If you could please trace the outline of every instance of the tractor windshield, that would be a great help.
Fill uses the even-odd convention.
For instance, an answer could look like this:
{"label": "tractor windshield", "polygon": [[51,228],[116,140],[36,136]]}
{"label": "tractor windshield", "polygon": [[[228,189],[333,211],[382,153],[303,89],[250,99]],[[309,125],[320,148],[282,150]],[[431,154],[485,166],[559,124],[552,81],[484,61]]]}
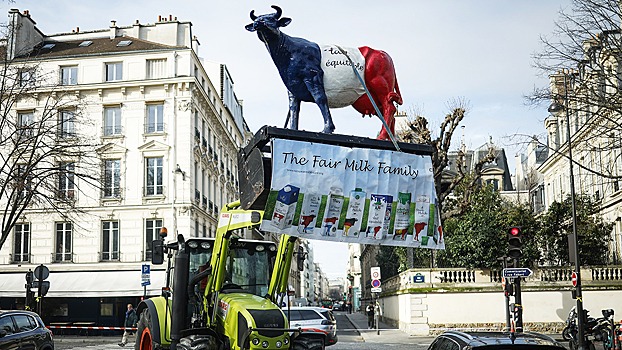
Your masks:
{"label": "tractor windshield", "polygon": [[265,296],[268,292],[268,288],[270,281],[270,277],[276,253],[276,246],[273,242],[250,241],[239,240],[231,243],[229,257],[226,266],[226,276],[223,288],[227,288],[228,283],[232,288],[241,289],[247,292],[260,296]]}

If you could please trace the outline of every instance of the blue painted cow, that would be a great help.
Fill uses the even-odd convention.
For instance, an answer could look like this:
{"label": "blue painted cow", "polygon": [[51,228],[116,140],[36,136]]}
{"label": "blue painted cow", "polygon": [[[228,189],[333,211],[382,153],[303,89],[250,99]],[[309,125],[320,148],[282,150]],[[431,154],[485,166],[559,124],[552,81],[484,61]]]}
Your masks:
{"label": "blue painted cow", "polygon": [[[318,44],[305,39],[286,35],[279,28],[287,26],[291,23],[291,18],[281,17],[282,11],[280,7],[273,5],[275,13],[256,16],[253,9],[250,13],[250,17],[254,22],[245,27],[248,31],[256,32],[260,40],[265,43],[283,81],[288,91],[289,97],[290,129],[298,129],[298,119],[301,101],[317,103],[324,120],[323,133],[331,133],[335,130],[329,107],[344,107],[338,103],[331,101],[331,95],[325,90],[325,72],[322,60],[322,50]],[[394,115],[396,111],[394,103],[403,104],[392,60],[388,54],[379,50],[375,50],[365,46],[357,48],[359,52],[349,52],[348,56],[361,55],[364,61],[364,81],[376,104],[380,109],[391,132],[394,132]],[[358,111],[364,115],[377,115],[367,95],[361,93],[354,101],[345,105],[351,105]],[[378,136],[379,139],[390,139],[384,126]],[[349,68],[353,76],[352,67],[356,63],[343,61]]]}

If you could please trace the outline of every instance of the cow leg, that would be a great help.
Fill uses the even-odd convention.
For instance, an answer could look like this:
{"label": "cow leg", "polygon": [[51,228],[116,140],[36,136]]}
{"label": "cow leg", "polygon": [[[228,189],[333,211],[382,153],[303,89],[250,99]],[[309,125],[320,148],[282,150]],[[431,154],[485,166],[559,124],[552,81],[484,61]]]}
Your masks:
{"label": "cow leg", "polygon": [[299,124],[299,119],[300,105],[301,101],[297,98],[290,92],[288,90],[289,102],[289,110],[290,116],[289,129],[298,130]]}
{"label": "cow leg", "polygon": [[[385,121],[388,126],[391,133],[395,135],[395,120],[394,116],[396,112],[395,106],[389,97],[382,105],[382,110],[383,116]],[[383,126],[381,131],[377,139],[385,140],[389,140],[390,138],[387,131],[385,127]]]}
{"label": "cow leg", "polygon": [[323,133],[333,133],[335,129],[328,105],[327,97],[324,89],[323,80],[323,76],[320,74],[318,74],[309,79],[304,80],[306,86],[314,100],[321,112],[324,120],[324,126]]}

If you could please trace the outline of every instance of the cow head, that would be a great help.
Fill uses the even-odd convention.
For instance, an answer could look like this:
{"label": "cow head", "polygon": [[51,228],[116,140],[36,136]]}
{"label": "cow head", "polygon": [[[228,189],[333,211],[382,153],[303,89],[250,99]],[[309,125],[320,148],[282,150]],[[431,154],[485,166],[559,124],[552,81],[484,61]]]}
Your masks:
{"label": "cow head", "polygon": [[281,8],[275,5],[270,6],[276,10],[275,13],[256,16],[253,9],[250,13],[250,17],[253,21],[253,23],[246,25],[245,28],[249,31],[253,32],[256,31],[261,32],[265,34],[269,33],[278,34],[280,27],[285,27],[291,23],[291,18],[285,17],[281,18],[282,11]]}

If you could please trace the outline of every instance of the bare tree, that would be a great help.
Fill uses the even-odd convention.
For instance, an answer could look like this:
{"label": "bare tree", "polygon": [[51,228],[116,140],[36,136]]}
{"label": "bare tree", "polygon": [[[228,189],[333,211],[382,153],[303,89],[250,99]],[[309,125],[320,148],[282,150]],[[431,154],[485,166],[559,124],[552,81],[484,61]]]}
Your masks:
{"label": "bare tree", "polygon": [[64,217],[80,212],[77,205],[78,193],[86,195],[85,188],[100,188],[100,163],[95,151],[98,145],[98,139],[94,137],[93,126],[83,117],[85,103],[76,88],[62,82],[58,71],[45,71],[41,60],[37,59],[37,46],[33,49],[4,56],[0,68],[0,211],[2,218],[0,229],[0,249],[4,244],[17,223],[23,221],[25,213],[57,213]]}
{"label": "bare tree", "polygon": [[[574,147],[584,154],[594,152],[594,157],[588,156],[589,160],[580,161],[581,157],[574,157],[574,164],[586,171],[606,178],[615,179],[622,177],[618,164],[622,155],[620,151],[622,130],[622,94],[620,82],[620,62],[622,51],[622,39],[621,28],[622,8],[619,0],[573,0],[569,8],[561,10],[559,18],[555,23],[555,31],[549,35],[541,37],[542,49],[534,55],[534,65],[544,75],[550,77],[551,83],[548,87],[536,89],[529,98],[532,103],[550,105],[549,111],[564,125],[554,137],[540,143],[549,147],[550,151],[565,157],[566,151],[561,149],[567,137],[565,129],[565,118],[569,117]],[[598,159],[603,152],[611,159]]]}
{"label": "bare tree", "polygon": [[[466,103],[462,100],[455,100],[450,103],[451,112],[446,115],[442,123],[437,137],[433,138],[433,134],[428,125],[428,120],[419,114],[407,123],[408,129],[399,133],[398,137],[401,141],[431,145],[433,149],[432,160],[435,184],[437,192],[439,210],[443,208],[443,204],[447,198],[459,184],[466,180],[470,181],[467,188],[475,189],[481,179],[481,172],[484,165],[495,160],[496,150],[490,147],[486,156],[479,160],[470,171],[476,176],[468,176],[468,168],[466,162],[466,155],[462,149],[457,150],[456,167],[457,174],[449,178],[442,176],[449,166],[451,141],[456,130],[466,115]],[[441,211],[442,219],[462,213],[468,205],[470,196],[466,195],[463,201],[459,203],[450,211]]]}

